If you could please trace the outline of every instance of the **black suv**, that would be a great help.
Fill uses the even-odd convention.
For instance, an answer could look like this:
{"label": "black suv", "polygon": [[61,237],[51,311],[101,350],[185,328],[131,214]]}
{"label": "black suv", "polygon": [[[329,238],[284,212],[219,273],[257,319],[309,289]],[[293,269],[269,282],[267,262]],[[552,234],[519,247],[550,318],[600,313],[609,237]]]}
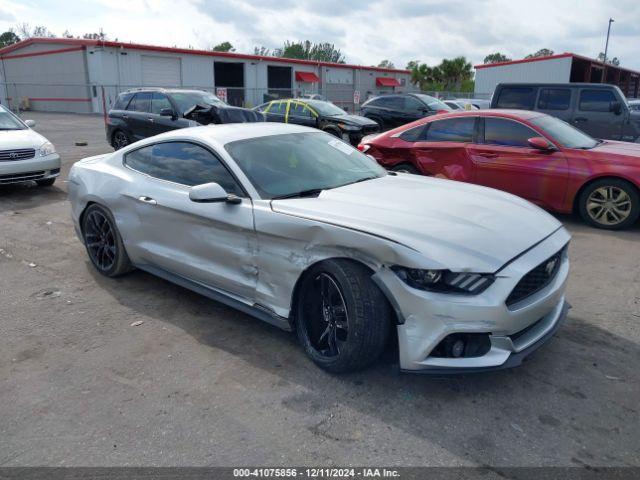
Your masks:
{"label": "black suv", "polygon": [[388,130],[443,111],[451,111],[452,109],[443,102],[432,96],[416,93],[418,94],[391,94],[373,98],[365,102],[361,108],[361,114],[366,117],[377,122],[383,130]]}
{"label": "black suv", "polygon": [[634,142],[640,142],[640,112],[631,110],[623,93],[617,86],[605,84],[575,83],[543,84],[531,83],[497,84],[492,100],[491,108],[519,109],[538,111],[554,116],[599,139],[618,140]]}
{"label": "black suv", "polygon": [[249,109],[229,106],[214,95],[206,91],[152,88],[127,91],[119,95],[113,107],[108,113],[106,133],[108,142],[117,150],[133,142],[171,130],[209,124],[259,122],[264,121],[264,116]]}
{"label": "black suv", "polygon": [[349,114],[329,101],[301,98],[270,101],[255,108],[255,110],[265,115],[267,121],[288,123],[302,125],[317,128],[349,142],[353,145],[358,145],[363,137],[380,131],[380,127],[376,122],[362,116]]}

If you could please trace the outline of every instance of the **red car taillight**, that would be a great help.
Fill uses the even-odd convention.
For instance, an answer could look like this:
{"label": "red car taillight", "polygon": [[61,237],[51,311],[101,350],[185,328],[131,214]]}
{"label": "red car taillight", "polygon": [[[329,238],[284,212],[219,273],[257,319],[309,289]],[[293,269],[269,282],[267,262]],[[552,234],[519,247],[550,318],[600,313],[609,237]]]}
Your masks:
{"label": "red car taillight", "polygon": [[365,153],[370,149],[370,145],[368,144],[359,144],[357,147],[358,150],[364,153]]}

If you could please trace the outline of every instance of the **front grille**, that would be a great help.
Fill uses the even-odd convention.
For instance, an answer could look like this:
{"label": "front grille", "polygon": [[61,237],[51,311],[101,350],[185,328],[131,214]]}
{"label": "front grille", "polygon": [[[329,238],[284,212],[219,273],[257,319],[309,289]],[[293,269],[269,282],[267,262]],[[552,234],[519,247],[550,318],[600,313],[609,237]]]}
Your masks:
{"label": "front grille", "polygon": [[45,175],[45,171],[38,171],[36,172],[27,172],[16,174],[0,175],[0,184],[7,184],[14,183],[23,182],[31,180],[37,180],[42,179]]}
{"label": "front grille", "polygon": [[6,150],[0,151],[0,161],[12,161],[28,159],[35,157],[35,149],[20,149]]}
{"label": "front grille", "polygon": [[521,279],[507,298],[506,305],[511,306],[539,291],[548,285],[558,272],[562,259],[564,248],[537,266],[529,272]]}

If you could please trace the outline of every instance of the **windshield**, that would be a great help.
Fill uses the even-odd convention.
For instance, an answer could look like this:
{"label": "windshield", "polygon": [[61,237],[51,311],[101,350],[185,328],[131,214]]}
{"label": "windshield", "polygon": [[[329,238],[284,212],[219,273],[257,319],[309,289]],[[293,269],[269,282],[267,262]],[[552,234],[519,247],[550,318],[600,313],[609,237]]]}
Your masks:
{"label": "windshield", "polygon": [[329,189],[368,179],[378,178],[386,175],[386,171],[370,158],[334,136],[321,132],[309,132],[260,137],[232,142],[224,147],[252,183],[262,198],[271,199],[278,197],[291,196],[300,192]]}
{"label": "windshield", "polygon": [[0,107],[0,130],[21,130],[26,128],[24,124],[17,118],[13,114],[2,107]]}
{"label": "windshield", "polygon": [[347,112],[332,103],[323,101],[315,100],[308,100],[306,103],[312,108],[322,115],[329,116],[343,115],[347,115]]}
{"label": "windshield", "polygon": [[590,149],[601,143],[588,135],[565,122],[555,117],[545,115],[533,119],[529,122],[539,127],[546,133],[566,148],[585,149]]}
{"label": "windshield", "polygon": [[434,97],[428,95],[422,94],[414,94],[418,98],[429,107],[433,110],[452,110],[452,108],[443,102]]}
{"label": "windshield", "polygon": [[221,106],[225,106],[225,103],[213,94],[206,92],[171,92],[171,96],[178,106],[180,112],[184,112],[195,105],[200,105],[205,106],[210,105]]}

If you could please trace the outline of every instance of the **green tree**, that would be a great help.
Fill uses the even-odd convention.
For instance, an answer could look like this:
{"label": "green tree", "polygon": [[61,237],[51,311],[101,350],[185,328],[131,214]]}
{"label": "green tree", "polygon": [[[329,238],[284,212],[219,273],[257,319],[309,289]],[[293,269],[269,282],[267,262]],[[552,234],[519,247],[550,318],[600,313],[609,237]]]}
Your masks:
{"label": "green tree", "polygon": [[546,48],[543,48],[534,53],[528,55],[524,58],[534,58],[550,56],[554,54],[554,51]]}
{"label": "green tree", "polygon": [[486,56],[483,61],[484,64],[490,64],[511,61],[511,60],[512,59],[503,54],[499,52],[495,52],[497,53],[492,53]]}
{"label": "green tree", "polygon": [[442,63],[438,66],[445,86],[445,89],[459,91],[463,82],[468,80],[473,77],[472,65],[462,56],[451,59],[443,59]]}
{"label": "green tree", "polygon": [[442,80],[442,74],[438,67],[431,67],[418,61],[410,61],[405,68],[411,72],[411,83],[418,86],[423,91],[439,90],[443,89]]}
{"label": "green tree", "polygon": [[386,60],[382,60],[378,65],[379,66],[377,67],[394,69],[395,67],[394,63],[389,60],[385,59]]}
{"label": "green tree", "polygon": [[339,49],[336,49],[335,45],[330,43],[313,43],[308,40],[296,42],[286,41],[283,47],[274,51],[273,55],[278,57],[302,59],[331,62],[336,63],[345,63],[345,58]]}
{"label": "green tree", "polygon": [[[613,58],[610,57],[606,59],[606,63],[611,65],[618,66],[620,65],[620,61],[617,57],[613,57]],[[604,52],[600,52],[597,58],[600,62],[604,62],[605,58]]]}
{"label": "green tree", "polygon": [[255,46],[254,49],[254,55],[265,56],[271,56],[271,50],[268,48],[264,46]]}
{"label": "green tree", "polygon": [[235,49],[231,43],[227,41],[226,41],[214,46],[212,49],[213,51],[224,52],[235,52]]}
{"label": "green tree", "polygon": [[0,48],[5,47],[11,45],[20,41],[20,37],[12,30],[14,29],[9,29],[9,30],[1,34],[0,35]]}
{"label": "green tree", "polygon": [[102,28],[96,33],[85,33],[82,38],[87,39],[104,41],[108,39],[107,35],[103,32]]}

